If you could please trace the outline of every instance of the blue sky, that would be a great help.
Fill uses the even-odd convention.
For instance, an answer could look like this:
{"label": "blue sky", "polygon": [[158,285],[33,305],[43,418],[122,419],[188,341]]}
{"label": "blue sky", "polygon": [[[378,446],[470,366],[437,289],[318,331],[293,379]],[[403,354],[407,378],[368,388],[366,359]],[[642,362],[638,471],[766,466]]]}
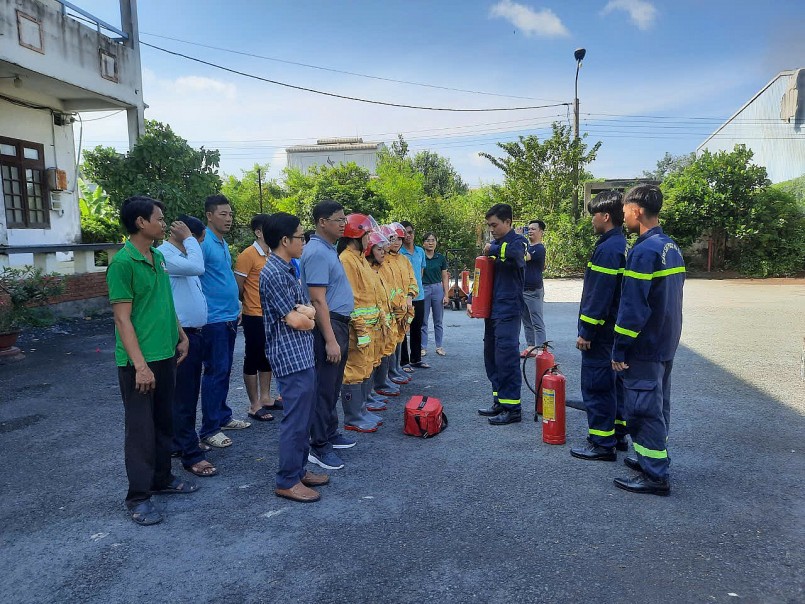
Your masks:
{"label": "blue sky", "polygon": [[[666,150],[676,154],[693,151],[719,123],[734,113],[780,70],[805,66],[805,3],[798,0],[719,0],[437,1],[354,1],[138,0],[142,41],[264,77],[340,94],[407,104],[466,108],[509,107],[573,102],[574,48],[588,49],[578,81],[583,133],[604,144],[591,171],[598,177],[631,177],[653,167]],[[495,142],[529,134],[544,135],[554,119],[568,124],[573,117],[568,107],[485,113],[449,113],[382,107],[295,91],[257,81],[143,47],[142,56],[147,117],[166,122],[193,144],[222,150],[221,170],[233,175],[257,162],[271,164],[274,176],[285,166],[284,147],[331,136],[356,136],[389,143],[402,131],[414,151],[427,148],[449,157],[469,184],[501,181],[501,175],[478,151],[496,152]],[[107,144],[125,149],[125,123],[122,114],[85,124],[85,145]],[[336,70],[478,92],[472,93],[385,81],[236,54],[171,40],[164,37]],[[114,24],[120,24],[116,3],[109,0],[74,0],[77,5]]]}

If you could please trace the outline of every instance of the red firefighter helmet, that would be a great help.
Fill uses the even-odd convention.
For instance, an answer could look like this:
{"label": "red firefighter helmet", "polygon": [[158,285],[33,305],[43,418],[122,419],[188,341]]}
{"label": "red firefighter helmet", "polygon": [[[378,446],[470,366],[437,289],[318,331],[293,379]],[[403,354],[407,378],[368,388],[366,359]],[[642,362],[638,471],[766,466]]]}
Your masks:
{"label": "red firefighter helmet", "polygon": [[388,239],[380,232],[372,232],[369,237],[369,242],[364,252],[366,257],[370,257],[372,249],[376,246],[384,247],[388,245],[389,243]]}
{"label": "red firefighter helmet", "polygon": [[352,239],[359,239],[372,230],[371,223],[369,217],[363,214],[354,213],[347,216],[347,220],[343,236]]}
{"label": "red firefighter helmet", "polygon": [[401,223],[397,222],[394,222],[389,225],[390,226],[395,230],[396,234],[400,239],[404,238],[404,237],[406,233],[405,228]]}
{"label": "red firefighter helmet", "polygon": [[384,225],[380,227],[380,233],[388,239],[389,243],[393,242],[398,236],[395,228],[391,225]]}

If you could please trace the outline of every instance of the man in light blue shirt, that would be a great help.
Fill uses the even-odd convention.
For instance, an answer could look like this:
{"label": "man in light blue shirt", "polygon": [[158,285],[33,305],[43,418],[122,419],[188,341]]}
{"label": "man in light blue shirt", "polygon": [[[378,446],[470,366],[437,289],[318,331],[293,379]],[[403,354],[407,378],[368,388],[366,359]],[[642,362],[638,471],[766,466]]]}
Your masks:
{"label": "man in light blue shirt", "polygon": [[421,333],[424,317],[424,290],[422,278],[426,262],[426,256],[423,248],[414,244],[414,229],[411,223],[407,221],[400,221],[406,232],[400,252],[411,262],[419,290],[417,297],[413,299],[414,315],[409,331],[410,347],[410,352],[404,340],[401,352],[401,365],[408,370],[412,367],[427,369],[431,366],[421,360],[422,346],[422,338]]}
{"label": "man in light blue shirt", "polygon": [[199,438],[196,432],[196,412],[201,381],[204,348],[202,331],[207,319],[207,303],[203,294],[199,276],[205,272],[204,261],[200,243],[205,238],[205,227],[199,219],[182,214],[171,226],[169,238],[158,248],[163,254],[170,281],[177,317],[189,340],[188,357],[177,367],[173,406],[173,449],[180,453],[184,468],[195,475],[205,477],[215,475],[218,470],[205,459],[205,453],[199,446]]}
{"label": "man in light blue shirt", "polygon": [[207,304],[207,322],[203,329],[204,349],[204,369],[201,386],[203,421],[199,435],[204,443],[218,448],[229,447],[233,441],[223,434],[222,430],[248,428],[251,423],[232,418],[232,411],[227,402],[231,370],[233,362],[238,319],[240,312],[239,293],[232,266],[232,260],[224,234],[230,231],[233,219],[232,209],[227,198],[221,194],[207,197],[205,204],[207,224],[206,234],[201,246],[204,258],[205,272],[199,277]]}

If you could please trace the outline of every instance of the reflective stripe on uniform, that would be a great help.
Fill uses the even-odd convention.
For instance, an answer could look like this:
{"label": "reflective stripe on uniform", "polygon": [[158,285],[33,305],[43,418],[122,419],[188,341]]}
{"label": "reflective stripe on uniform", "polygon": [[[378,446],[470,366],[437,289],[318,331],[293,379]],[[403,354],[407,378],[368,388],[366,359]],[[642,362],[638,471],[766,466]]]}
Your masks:
{"label": "reflective stripe on uniform", "polygon": [[649,273],[645,273],[629,270],[624,270],[624,277],[642,280],[651,280],[654,278],[659,278],[680,273],[685,273],[686,271],[685,266],[680,266]]}
{"label": "reflective stripe on uniform", "polygon": [[639,332],[634,331],[621,327],[616,324],[613,330],[617,333],[628,336],[634,338],[638,338]]}
{"label": "reflective stripe on uniform", "polygon": [[498,396],[498,392],[494,391],[493,392],[493,396],[496,397]]}
{"label": "reflective stripe on uniform", "polygon": [[370,336],[358,336],[357,339],[357,344],[360,346],[368,344],[372,341],[371,340]]}
{"label": "reflective stripe on uniform", "polygon": [[500,262],[505,262],[505,255],[507,244],[507,242],[504,242],[501,247],[500,258]]}
{"label": "reflective stripe on uniform", "polygon": [[505,405],[518,405],[522,402],[521,401],[520,399],[499,399],[499,403]]}
{"label": "reflective stripe on uniform", "polygon": [[626,420],[618,419],[616,419],[615,422],[616,425],[623,426],[625,427],[627,425]]}
{"label": "reflective stripe on uniform", "polygon": [[623,268],[615,269],[601,266],[593,264],[592,262],[588,262],[587,267],[593,271],[611,275],[616,275],[625,273]]}
{"label": "reflective stripe on uniform", "polygon": [[588,431],[590,435],[600,436],[602,437],[615,436],[615,429],[609,430],[607,431],[603,430],[599,430],[590,428]]}
{"label": "reflective stripe on uniform", "polygon": [[604,325],[606,320],[602,319],[595,319],[586,315],[582,314],[579,316],[580,320],[593,325]]}
{"label": "reflective stripe on uniform", "polygon": [[633,446],[635,451],[642,456],[651,458],[656,459],[666,459],[668,456],[667,450],[655,450],[647,448],[633,441]]}

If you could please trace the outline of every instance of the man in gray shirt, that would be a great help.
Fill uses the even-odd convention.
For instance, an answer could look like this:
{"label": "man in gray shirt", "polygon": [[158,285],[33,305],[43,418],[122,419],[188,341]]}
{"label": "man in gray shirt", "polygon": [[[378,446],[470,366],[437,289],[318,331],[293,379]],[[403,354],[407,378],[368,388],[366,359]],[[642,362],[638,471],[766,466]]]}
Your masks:
{"label": "man in gray shirt", "polygon": [[317,230],[305,247],[301,259],[301,272],[303,285],[307,287],[311,301],[316,310],[314,337],[314,349],[317,389],[313,420],[311,426],[311,445],[308,460],[326,469],[341,469],[345,464],[333,450],[350,448],[357,443],[337,432],[338,420],[336,404],[341,387],[347,358],[350,316],[354,308],[353,292],[335,248],[336,241],[343,235],[346,223],[343,207],[333,200],[322,200],[313,209],[313,221]]}

